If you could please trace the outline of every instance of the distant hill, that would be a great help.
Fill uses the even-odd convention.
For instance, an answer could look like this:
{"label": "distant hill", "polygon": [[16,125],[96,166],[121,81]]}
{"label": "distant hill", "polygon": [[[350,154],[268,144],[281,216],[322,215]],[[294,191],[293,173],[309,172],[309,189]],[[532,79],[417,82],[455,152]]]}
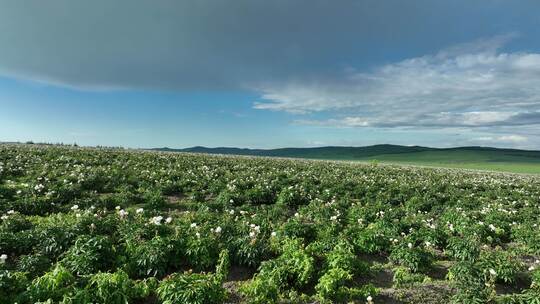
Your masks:
{"label": "distant hill", "polygon": [[154,150],[174,152],[187,152],[194,153],[219,154],[257,156],[280,157],[305,158],[318,159],[348,159],[346,160],[362,159],[379,155],[386,154],[407,153],[429,151],[434,149],[430,148],[416,146],[382,145],[373,145],[375,146],[355,147],[349,147],[335,146],[308,148],[290,148],[268,149],[251,149],[224,147],[210,148],[198,146],[189,148],[181,149],[159,148]]}
{"label": "distant hill", "polygon": [[493,170],[526,173],[540,173],[540,151],[536,151],[472,146],[468,147],[442,148],[435,148],[416,146],[406,146],[384,144],[378,145],[359,147],[330,146],[326,147],[302,148],[254,149],[227,147],[221,147],[211,148],[198,146],[184,149],[156,148],[151,150],[171,152],[182,152],[212,154],[277,157],[334,160],[365,161],[378,161],[386,163],[391,163],[462,168]]}

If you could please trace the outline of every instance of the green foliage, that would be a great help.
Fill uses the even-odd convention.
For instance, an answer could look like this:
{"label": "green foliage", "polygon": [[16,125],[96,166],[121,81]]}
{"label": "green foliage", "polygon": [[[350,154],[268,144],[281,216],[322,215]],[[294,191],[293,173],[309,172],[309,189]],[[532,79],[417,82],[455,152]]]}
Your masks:
{"label": "green foliage", "polygon": [[130,303],[135,299],[141,299],[149,295],[154,287],[151,286],[157,284],[155,283],[144,281],[138,282],[131,280],[125,271],[119,270],[118,272],[112,273],[97,273],[91,276],[88,284],[86,288],[93,302],[98,303],[102,303],[121,304]]}
{"label": "green foliage", "polygon": [[21,297],[21,293],[25,290],[29,283],[29,282],[25,274],[21,272],[14,272],[6,270],[0,270],[0,303],[14,303],[19,302]]}
{"label": "green foliage", "polygon": [[345,284],[353,278],[352,274],[348,271],[341,268],[331,268],[322,276],[321,276],[318,283],[315,287],[318,296],[324,299],[332,299],[339,298],[343,297]]}
{"label": "green foliage", "polygon": [[157,289],[157,293],[161,301],[165,304],[185,303],[188,304],[203,304],[222,303],[225,299],[226,295],[225,291],[221,286],[221,281],[213,275],[209,274],[185,273],[181,274],[175,273],[163,280]]}
{"label": "green foliage", "polygon": [[163,196],[159,191],[146,191],[143,196],[143,200],[148,208],[156,209],[160,209],[164,207],[166,205],[166,201]]}
{"label": "green foliage", "polygon": [[[243,293],[255,303],[261,303],[265,301],[272,302],[276,301],[280,293],[289,288],[298,289],[307,285],[312,279],[315,269],[313,257],[309,256],[298,239],[285,239],[282,245],[282,253],[278,258],[268,261],[263,262],[258,273],[251,282],[248,282],[242,289]],[[268,286],[268,288],[263,288],[263,286]]]}
{"label": "green foliage", "polygon": [[500,248],[494,250],[490,250],[482,251],[478,265],[479,268],[484,269],[489,272],[489,270],[494,270],[495,274],[494,276],[497,281],[508,283],[514,283],[516,280],[516,275],[524,268],[522,264],[516,257],[516,255],[510,252],[505,251]]}
{"label": "green foliage", "polygon": [[[519,263],[523,257],[537,259],[540,252],[539,177],[530,175],[504,175],[481,172],[278,159],[225,157],[212,156],[34,145],[0,145],[0,303],[145,303],[150,302],[207,303],[227,301],[222,286],[230,269],[234,270],[230,278],[236,280],[239,274],[255,274],[240,288],[246,302],[260,303],[363,302],[377,295],[377,289],[369,283],[381,279],[367,266],[374,260],[385,267],[394,265],[393,283],[396,291],[389,300],[414,301],[408,293],[428,299],[430,291],[441,292],[445,302],[451,297],[458,303],[538,303],[540,274],[532,266],[528,271]],[[438,269],[431,266],[435,260],[451,265],[447,282],[434,277],[433,284],[425,284]],[[510,291],[496,296],[495,287]],[[532,286],[523,286],[530,278]]]}
{"label": "green foliage", "polygon": [[446,247],[445,253],[449,256],[457,260],[462,261],[474,261],[479,258],[480,250],[480,243],[472,238],[452,237],[448,242],[447,249]]}
{"label": "green foliage", "polygon": [[412,273],[410,269],[406,267],[401,266],[397,267],[393,271],[393,283],[394,287],[399,287],[397,288],[406,287],[410,287],[420,283],[431,281],[429,277],[423,274],[417,273]]}
{"label": "green foliage", "polygon": [[488,303],[494,299],[496,294],[494,287],[494,277],[486,276],[486,273],[473,262],[467,261],[457,263],[450,268],[448,275],[449,279],[453,282],[457,290],[452,299],[453,303]]}
{"label": "green foliage", "polygon": [[64,266],[71,272],[78,275],[88,275],[98,271],[108,269],[114,264],[114,260],[110,259],[114,256],[114,249],[109,239],[104,236],[90,236],[86,235],[78,238],[75,243],[65,254],[60,263]]}
{"label": "green foliage", "polygon": [[63,299],[67,295],[73,292],[74,285],[76,279],[74,275],[65,268],[58,264],[54,269],[40,277],[34,279],[28,289],[28,293],[31,300],[35,302],[38,301],[44,301],[48,300],[59,301]]}
{"label": "green foliage", "polygon": [[161,277],[166,273],[172,248],[171,244],[165,239],[159,236],[157,236],[148,241],[138,241],[134,240],[128,241],[126,248],[128,261],[128,268],[133,275],[139,277],[154,276]]}
{"label": "green foliage", "polygon": [[46,272],[51,266],[51,261],[40,253],[36,254],[20,256],[20,258],[17,265],[17,269],[22,272],[26,272],[32,276],[39,276]]}
{"label": "green foliage", "polygon": [[408,268],[413,272],[425,271],[430,267],[433,259],[432,254],[426,250],[420,247],[416,247],[410,243],[405,244],[403,241],[402,243],[395,247],[392,251],[390,255],[390,260],[395,263]]}

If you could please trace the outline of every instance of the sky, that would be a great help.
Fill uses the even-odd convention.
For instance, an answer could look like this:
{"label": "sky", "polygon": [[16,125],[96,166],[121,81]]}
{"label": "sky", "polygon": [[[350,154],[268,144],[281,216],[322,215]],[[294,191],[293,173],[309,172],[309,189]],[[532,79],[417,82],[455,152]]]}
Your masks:
{"label": "sky", "polygon": [[540,2],[535,0],[277,0],[273,1],[253,0],[163,0],[153,1],[131,0],[48,0],[0,1],[0,141],[26,141],[149,148],[154,147],[226,146],[261,148],[331,146],[361,146],[377,144],[393,144],[444,147],[479,145],[540,150]]}

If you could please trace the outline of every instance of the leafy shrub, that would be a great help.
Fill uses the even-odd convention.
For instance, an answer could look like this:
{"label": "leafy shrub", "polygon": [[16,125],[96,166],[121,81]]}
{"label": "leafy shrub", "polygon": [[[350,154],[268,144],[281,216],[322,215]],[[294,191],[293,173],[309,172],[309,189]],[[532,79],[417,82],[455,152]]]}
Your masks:
{"label": "leafy shrub", "polygon": [[389,240],[389,236],[395,234],[389,231],[390,227],[388,227],[386,223],[378,222],[369,224],[366,228],[357,228],[352,231],[353,243],[357,251],[372,254],[381,253],[387,250],[390,245]]}
{"label": "leafy shrub", "polygon": [[292,207],[304,205],[309,203],[309,199],[302,187],[294,186],[288,186],[290,187],[283,188],[279,194],[276,203],[281,204]]}
{"label": "leafy shrub", "polygon": [[187,235],[189,236],[184,236],[186,240],[185,250],[184,254],[186,258],[189,265],[197,269],[207,269],[212,266],[217,262],[219,253],[219,248],[216,243],[215,240],[207,236],[198,237],[193,234]]}
{"label": "leafy shrub", "polygon": [[412,273],[409,268],[405,267],[396,267],[393,272],[393,285],[398,288],[405,287],[409,287],[414,285],[418,283],[422,283],[428,281],[429,281],[429,277],[423,274],[417,273]]}
{"label": "leafy shrub", "polygon": [[343,289],[348,281],[352,280],[352,274],[348,271],[341,268],[331,268],[322,276],[320,278],[315,288],[317,295],[323,299],[329,299],[342,298],[344,293]]}
{"label": "leafy shrub", "polygon": [[496,294],[494,288],[494,280],[484,276],[484,272],[480,269],[477,266],[474,262],[466,261],[455,263],[449,270],[448,277],[454,284],[457,290],[455,294],[452,298],[453,303],[472,303],[477,304],[484,303],[488,303],[493,300]]}
{"label": "leafy shrub", "polygon": [[163,208],[166,204],[166,201],[162,194],[158,191],[145,191],[143,195],[143,200],[149,208],[154,209],[159,209]]}
{"label": "leafy shrub", "polygon": [[446,247],[445,253],[449,256],[457,260],[462,261],[474,261],[479,258],[480,252],[480,245],[478,241],[472,238],[452,237],[448,242],[447,249]]}
{"label": "leafy shrub", "polygon": [[423,271],[429,268],[432,262],[433,257],[432,257],[431,253],[422,248],[418,247],[410,246],[404,242],[394,248],[391,253],[389,257],[391,261],[395,263],[409,268],[412,272],[416,272]]}
{"label": "leafy shrub", "polygon": [[32,284],[29,286],[28,291],[29,296],[32,301],[45,301],[49,299],[56,301],[60,301],[67,295],[73,292],[73,285],[75,282],[75,277],[65,268],[58,264],[52,271],[46,273],[42,276],[33,280]]}
{"label": "leafy shrub", "polygon": [[124,271],[120,270],[114,273],[99,273],[92,275],[86,288],[93,302],[98,303],[122,304],[131,302],[135,299],[141,299],[148,296],[150,294],[152,287],[148,287],[154,284],[146,282],[136,282],[130,279],[128,275]]}
{"label": "leafy shrub", "polygon": [[127,243],[126,249],[128,256],[128,269],[136,277],[156,276],[158,277],[163,276],[166,272],[172,247],[168,241],[160,236],[156,236],[149,241],[143,242],[132,240]]}
{"label": "leafy shrub", "polygon": [[286,239],[282,245],[282,253],[278,258],[263,262],[261,265],[259,273],[255,275],[252,281],[243,286],[242,291],[245,294],[256,303],[262,303],[265,301],[271,303],[276,301],[279,293],[286,289],[287,287],[295,289],[301,288],[305,286],[311,281],[315,270],[314,263],[314,259],[306,253],[301,243],[298,239]]}
{"label": "leafy shrub", "polygon": [[108,238],[103,236],[93,236],[85,235],[78,238],[75,243],[65,254],[60,263],[68,269],[69,271],[78,275],[86,275],[110,268],[114,263],[114,252],[112,244]]}
{"label": "leafy shrub", "polygon": [[49,269],[51,265],[51,261],[45,256],[39,253],[35,254],[21,256],[17,264],[17,269],[22,272],[26,272],[33,276],[38,276],[43,274]]}
{"label": "leafy shrub", "polygon": [[222,281],[212,274],[205,274],[189,273],[187,272],[182,274],[175,273],[163,280],[157,289],[157,293],[161,301],[165,304],[185,303],[188,304],[202,304],[221,303],[225,300],[226,296],[225,290],[221,286]]}
{"label": "leafy shrub", "polygon": [[520,261],[516,258],[514,254],[504,251],[500,248],[496,248],[498,249],[492,250],[482,251],[478,264],[480,264],[477,266],[486,271],[494,270],[495,274],[495,280],[507,283],[511,283],[515,282],[517,273],[524,268]]}
{"label": "leafy shrub", "polygon": [[21,294],[27,287],[29,282],[24,273],[18,272],[14,272],[6,270],[0,270],[0,303],[16,303],[20,301],[22,296]]}
{"label": "leafy shrub", "polygon": [[535,303],[540,303],[540,269],[535,269],[531,274],[531,284],[530,288],[524,291],[523,293],[516,296],[516,302],[520,303],[521,304],[530,303],[537,304]]}
{"label": "leafy shrub", "polygon": [[8,231],[0,230],[0,252],[8,252],[14,254],[29,254],[37,241],[35,236],[31,232],[23,231],[15,233]]}

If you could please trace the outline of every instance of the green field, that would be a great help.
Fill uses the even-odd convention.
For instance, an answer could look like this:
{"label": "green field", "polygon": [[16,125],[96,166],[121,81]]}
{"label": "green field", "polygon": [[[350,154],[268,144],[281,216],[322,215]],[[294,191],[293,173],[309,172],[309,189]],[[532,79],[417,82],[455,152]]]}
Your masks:
{"label": "green field", "polygon": [[496,171],[533,174],[540,174],[540,151],[532,151],[512,149],[502,149],[482,147],[464,147],[440,149],[416,146],[382,145],[361,147],[331,147],[303,148],[259,149],[215,148],[196,147],[184,149],[171,149],[167,148],[155,149],[160,151],[236,155],[295,158],[371,162],[453,168]]}
{"label": "green field", "polygon": [[478,170],[484,170],[499,171],[517,173],[540,174],[540,162],[538,159],[519,155],[506,155],[495,152],[487,152],[471,151],[456,150],[452,151],[429,151],[398,154],[389,154],[366,158],[368,160],[375,160],[384,163],[388,163],[427,166],[454,168],[458,168]]}
{"label": "green field", "polygon": [[[0,145],[0,303],[123,304],[127,303],[166,304],[235,303],[239,304],[300,303],[390,303],[454,304],[471,303],[540,303],[540,176],[411,166],[376,165],[359,161],[322,161],[261,157],[218,156],[190,153],[167,153],[132,150],[26,145]],[[424,151],[417,154],[417,160],[444,161],[450,155]],[[486,162],[475,153],[453,152],[451,157]],[[529,153],[512,154],[517,159]],[[386,161],[399,160],[395,154]]]}

